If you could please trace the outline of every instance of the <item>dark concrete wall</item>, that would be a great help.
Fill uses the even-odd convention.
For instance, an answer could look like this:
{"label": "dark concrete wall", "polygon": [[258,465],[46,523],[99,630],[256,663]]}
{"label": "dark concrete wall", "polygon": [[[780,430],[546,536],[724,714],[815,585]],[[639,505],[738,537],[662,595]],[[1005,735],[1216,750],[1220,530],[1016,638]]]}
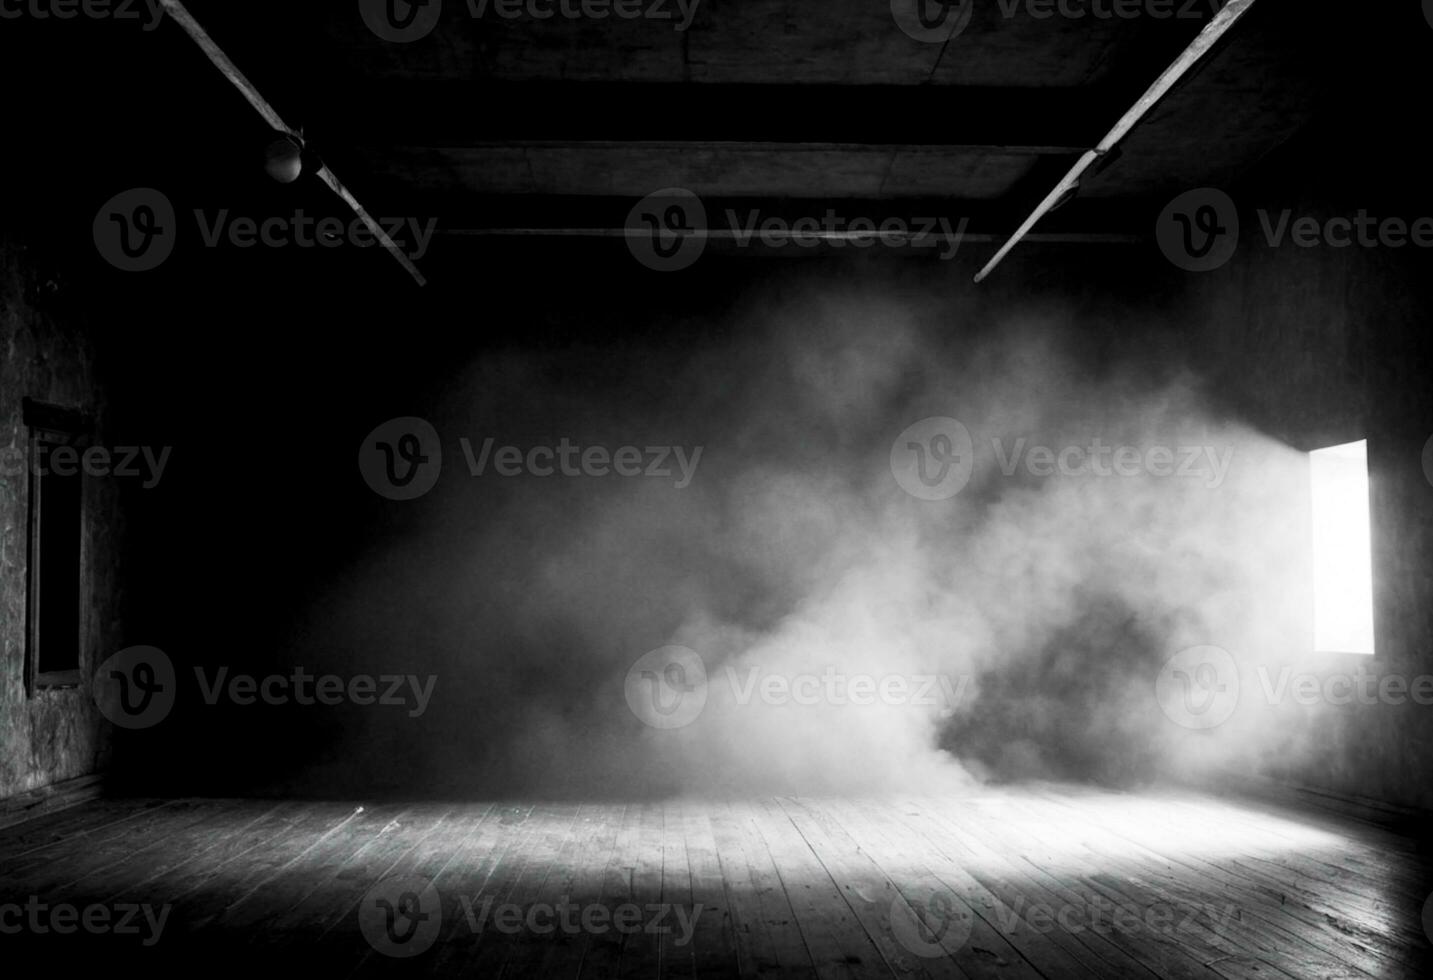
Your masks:
{"label": "dark concrete wall", "polygon": [[[1413,220],[1433,214],[1416,162],[1370,151],[1382,134],[1397,131],[1397,123],[1350,104],[1266,162],[1260,175],[1233,193],[1242,218],[1241,243],[1231,264],[1194,282],[1191,307],[1199,331],[1194,338],[1220,387],[1261,428],[1303,451],[1366,437],[1369,451],[1377,656],[1310,660],[1308,667],[1322,677],[1358,669],[1411,679],[1433,672],[1433,473],[1424,471],[1423,449],[1433,432],[1433,388],[1428,382],[1433,296],[1433,249],[1413,247],[1270,246],[1256,217],[1260,208],[1323,219],[1366,211],[1371,217]],[[1433,808],[1433,707],[1410,702],[1319,706],[1287,714],[1287,755],[1266,764],[1267,771],[1292,781],[1409,805]]]}
{"label": "dark concrete wall", "polygon": [[[29,440],[21,418],[24,397],[91,412],[103,433],[105,410],[92,344],[87,338],[77,293],[34,234],[23,238],[0,237],[0,447],[8,464],[0,478],[0,799],[100,770],[106,756],[106,737],[86,680],[79,688],[27,694],[25,682],[29,480],[27,472],[14,472]],[[81,596],[81,676],[87,679],[116,636],[118,506],[116,489],[103,480],[86,478],[83,505]]]}

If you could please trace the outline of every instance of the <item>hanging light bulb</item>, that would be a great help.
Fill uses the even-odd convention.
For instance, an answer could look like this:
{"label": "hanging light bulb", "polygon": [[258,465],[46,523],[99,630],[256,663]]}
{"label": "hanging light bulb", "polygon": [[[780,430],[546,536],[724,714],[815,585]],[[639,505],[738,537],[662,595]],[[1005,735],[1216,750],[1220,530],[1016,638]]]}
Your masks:
{"label": "hanging light bulb", "polygon": [[280,132],[278,137],[268,144],[265,153],[265,170],[275,180],[284,184],[293,183],[303,171],[303,154],[304,148],[301,135]]}

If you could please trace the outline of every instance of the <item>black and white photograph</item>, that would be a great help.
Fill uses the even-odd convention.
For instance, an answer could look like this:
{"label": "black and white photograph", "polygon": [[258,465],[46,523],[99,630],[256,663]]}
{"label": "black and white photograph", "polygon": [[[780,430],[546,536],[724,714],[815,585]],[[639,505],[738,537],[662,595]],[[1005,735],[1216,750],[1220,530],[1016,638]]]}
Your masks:
{"label": "black and white photograph", "polygon": [[0,975],[485,980],[1420,980],[1433,976],[1433,184],[1424,113],[1433,77],[1432,0],[0,0]]}

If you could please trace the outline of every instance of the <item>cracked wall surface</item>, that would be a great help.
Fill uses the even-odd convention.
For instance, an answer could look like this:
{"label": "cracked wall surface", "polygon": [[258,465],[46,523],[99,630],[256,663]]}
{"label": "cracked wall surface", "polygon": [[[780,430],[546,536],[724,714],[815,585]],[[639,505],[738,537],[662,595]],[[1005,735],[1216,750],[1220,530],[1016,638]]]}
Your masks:
{"label": "cracked wall surface", "polygon": [[28,442],[21,406],[25,398],[82,409],[96,420],[95,438],[103,437],[106,407],[78,287],[74,289],[54,256],[41,245],[0,234],[0,450],[6,465],[0,468],[0,799],[102,770],[107,756],[107,727],[91,700],[89,677],[118,634],[118,567],[120,522],[117,490],[108,480],[86,477],[83,493],[81,595],[81,685],[77,688],[29,693],[26,688],[26,624],[29,547],[29,478],[22,461]]}

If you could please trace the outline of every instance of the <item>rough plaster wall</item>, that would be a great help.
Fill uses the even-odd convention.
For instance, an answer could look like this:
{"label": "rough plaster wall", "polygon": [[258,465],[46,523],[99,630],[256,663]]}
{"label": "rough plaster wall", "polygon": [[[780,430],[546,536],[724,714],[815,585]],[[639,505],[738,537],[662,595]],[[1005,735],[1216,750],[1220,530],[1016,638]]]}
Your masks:
{"label": "rough plaster wall", "polygon": [[[1201,283],[1203,339],[1219,369],[1221,387],[1234,394],[1254,422],[1302,451],[1367,437],[1369,444],[1377,658],[1353,657],[1303,665],[1322,677],[1364,668],[1379,676],[1398,673],[1408,680],[1433,672],[1433,485],[1422,467],[1422,449],[1433,432],[1433,394],[1423,373],[1431,353],[1427,323],[1433,255],[1414,249],[1268,247],[1259,237],[1245,234],[1234,262]],[[1272,767],[1270,774],[1296,782],[1433,810],[1433,705],[1353,704],[1341,706],[1322,704],[1289,714],[1291,753]],[[1351,215],[1371,202],[1359,199],[1358,183],[1325,176],[1303,187],[1245,192],[1242,204],[1294,208],[1296,213],[1320,216]],[[1374,212],[1413,219],[1426,211],[1390,206]]]}
{"label": "rough plaster wall", "polygon": [[[0,481],[0,799],[65,780],[93,773],[102,767],[107,750],[106,731],[90,698],[88,682],[78,689],[46,692],[29,699],[25,689],[28,481],[25,474],[11,475],[15,458],[10,451]],[[97,418],[102,440],[104,411],[93,355],[82,332],[77,292],[44,249],[0,235],[0,450],[24,449],[28,440],[22,422],[22,399],[27,396],[59,405],[82,407]],[[115,488],[103,479],[86,479],[84,507],[82,594],[88,602],[82,612],[81,674],[86,679],[117,637],[118,500]]]}

